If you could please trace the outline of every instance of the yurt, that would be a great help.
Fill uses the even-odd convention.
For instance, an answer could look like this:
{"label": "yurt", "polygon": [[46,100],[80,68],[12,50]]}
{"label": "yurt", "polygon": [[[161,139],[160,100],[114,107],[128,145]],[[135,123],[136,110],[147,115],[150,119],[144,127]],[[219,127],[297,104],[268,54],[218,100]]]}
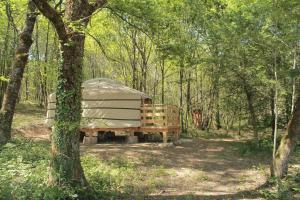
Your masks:
{"label": "yurt", "polygon": [[[109,79],[99,78],[85,81],[82,85],[82,109],[81,130],[84,134],[84,138],[83,142],[88,144],[97,143],[97,139],[109,132],[113,132],[114,135],[119,134],[127,136],[127,140],[135,142],[137,141],[137,134],[160,133],[162,136],[164,142],[167,142],[170,133],[175,141],[178,139],[180,130],[179,115],[179,108],[175,105],[151,104],[151,99],[147,94],[131,88]],[[56,105],[56,95],[54,93],[49,95],[47,113],[46,124],[50,127],[52,127],[54,121]]]}
{"label": "yurt", "polygon": [[[82,84],[82,117],[81,128],[116,128],[139,127],[141,126],[141,118],[140,109],[143,103],[151,101],[148,95],[137,90],[128,87],[110,79],[102,78],[99,78],[86,81]],[[48,126],[52,126],[55,114],[56,95],[54,93],[49,95],[47,117],[46,122]]]}

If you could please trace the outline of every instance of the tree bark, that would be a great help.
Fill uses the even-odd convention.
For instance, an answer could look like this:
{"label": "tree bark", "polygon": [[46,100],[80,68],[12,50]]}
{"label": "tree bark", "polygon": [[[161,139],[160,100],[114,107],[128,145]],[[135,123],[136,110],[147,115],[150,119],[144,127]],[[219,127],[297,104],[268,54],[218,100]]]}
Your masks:
{"label": "tree bark", "polygon": [[275,160],[276,155],[277,133],[278,116],[277,102],[278,100],[277,98],[278,94],[278,90],[277,86],[278,82],[277,69],[277,62],[276,55],[275,53],[274,60],[274,76],[275,86],[274,91],[275,89],[274,100],[274,121],[273,138],[273,160]]}
{"label": "tree bark", "polygon": [[[295,112],[294,111],[295,98],[296,94],[296,81],[294,77],[292,80],[292,90],[291,105],[291,113]],[[296,70],[297,62],[297,45],[295,45],[294,52],[293,61],[293,65],[292,69],[295,70]]]}
{"label": "tree bark", "polygon": [[[11,24],[9,20],[8,19],[7,24],[6,32],[4,40],[4,44],[0,51],[1,51],[1,60],[0,66],[2,66],[1,69],[0,74],[6,76],[7,74],[7,58],[9,54],[9,49],[10,33],[10,28]],[[5,91],[7,87],[7,82],[3,81],[0,81],[0,105],[2,105]]]}
{"label": "tree bark", "polygon": [[11,128],[16,104],[21,84],[21,81],[23,77],[24,70],[28,60],[29,50],[32,44],[32,35],[37,16],[37,13],[35,12],[36,8],[33,2],[29,0],[28,7],[28,12],[26,17],[25,24],[24,28],[20,34],[19,39],[20,41],[15,53],[15,58],[13,63],[13,67],[8,85],[3,99],[2,106],[0,113],[0,143],[5,144],[11,137]]}
{"label": "tree bark", "polygon": [[181,126],[182,132],[183,132],[187,131],[185,129],[184,122],[183,105],[183,87],[184,65],[183,61],[180,62],[179,76],[180,98],[180,116]]}
{"label": "tree bark", "polygon": [[254,138],[257,140],[258,140],[258,136],[257,123],[257,119],[254,105],[254,101],[253,97],[254,99],[253,91],[252,93],[251,89],[247,88],[247,86],[245,86],[245,91],[248,103],[248,107],[250,114],[250,119],[254,134]]}
{"label": "tree bark", "polygon": [[[138,77],[137,64],[137,57],[136,38],[137,36],[136,31],[133,31],[132,36],[131,34],[132,44],[132,56],[133,56],[131,60],[132,74],[132,86],[134,89],[138,89],[138,79],[137,75]],[[130,58],[132,57],[130,56],[129,56]]]}
{"label": "tree bark", "polygon": [[62,53],[62,63],[59,69],[58,76],[58,84],[56,94],[56,110],[55,123],[52,135],[52,157],[50,166],[51,170],[50,179],[50,183],[57,185],[64,184],[65,182],[72,185],[79,185],[86,186],[87,184],[80,162],[79,139],[80,131],[79,133],[81,116],[81,94],[82,72],[82,63],[84,44],[84,35],[75,33],[72,38],[70,45],[64,46],[61,47]]}
{"label": "tree bark", "polygon": [[275,128],[275,92],[273,88],[271,88],[270,93],[270,101],[271,117],[271,122],[272,136],[274,136]]}
{"label": "tree bark", "polygon": [[189,127],[189,121],[191,110],[191,71],[189,71],[188,74],[187,82],[186,93],[186,126],[185,126],[187,130]]}
{"label": "tree bark", "polygon": [[300,138],[300,96],[298,96],[295,105],[294,111],[291,119],[288,125],[287,131],[285,135],[283,137],[279,146],[277,150],[271,166],[271,175],[276,177],[278,178],[282,178],[286,176],[287,175],[288,167],[288,162],[291,154],[295,148],[297,142]]}
{"label": "tree bark", "polygon": [[46,43],[45,48],[44,61],[45,61],[43,69],[42,79],[41,83],[42,89],[42,94],[43,104],[46,109],[47,105],[47,98],[48,94],[47,89],[47,71],[48,59],[49,39],[50,23],[48,22],[47,26]]}
{"label": "tree bark", "polygon": [[165,102],[165,60],[163,57],[161,60],[161,104],[164,104]]}

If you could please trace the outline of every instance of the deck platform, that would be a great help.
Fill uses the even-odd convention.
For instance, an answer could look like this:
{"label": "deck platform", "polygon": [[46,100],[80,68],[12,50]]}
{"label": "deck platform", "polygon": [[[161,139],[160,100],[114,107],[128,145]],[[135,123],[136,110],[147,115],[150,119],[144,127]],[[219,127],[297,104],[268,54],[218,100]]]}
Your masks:
{"label": "deck platform", "polygon": [[173,142],[177,142],[181,130],[179,118],[179,109],[176,105],[156,104],[144,104],[141,108],[141,127],[133,127],[115,128],[111,127],[103,128],[82,128],[81,131],[84,132],[87,137],[92,137],[96,136],[100,132],[121,132],[128,136],[134,136],[134,133],[141,132],[144,134],[153,133],[161,133],[163,138],[163,143],[167,143],[169,136],[172,136]]}

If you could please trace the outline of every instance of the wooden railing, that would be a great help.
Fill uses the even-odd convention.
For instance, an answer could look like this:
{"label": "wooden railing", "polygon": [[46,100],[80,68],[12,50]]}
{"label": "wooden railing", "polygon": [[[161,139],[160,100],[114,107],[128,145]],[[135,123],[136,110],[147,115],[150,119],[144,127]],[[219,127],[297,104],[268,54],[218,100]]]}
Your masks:
{"label": "wooden railing", "polygon": [[179,109],[178,107],[174,105],[154,104],[146,104],[141,107],[141,127],[154,128],[180,128],[179,117]]}

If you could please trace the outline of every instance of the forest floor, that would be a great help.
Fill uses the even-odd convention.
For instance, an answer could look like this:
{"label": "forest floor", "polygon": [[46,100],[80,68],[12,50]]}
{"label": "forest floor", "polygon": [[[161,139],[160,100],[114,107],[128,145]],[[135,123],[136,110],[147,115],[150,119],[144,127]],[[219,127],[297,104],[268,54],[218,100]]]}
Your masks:
{"label": "forest floor", "polygon": [[[181,145],[165,147],[157,143],[147,143],[129,144],[113,143],[90,145],[82,145],[81,148],[83,159],[83,163],[90,159],[98,159],[101,163],[101,171],[108,171],[110,183],[116,181],[115,191],[128,194],[135,199],[263,199],[269,195],[271,189],[265,190],[267,181],[269,176],[270,152],[248,152],[247,145],[248,137],[240,137],[233,133],[231,134],[206,133],[199,137],[191,139],[182,139]],[[22,106],[21,104],[18,108],[14,122],[14,135],[21,134],[26,137],[32,138],[36,140],[48,140],[50,131],[41,123],[44,118],[44,111],[37,109],[32,106]],[[290,173],[294,174],[300,171],[300,164],[299,153],[293,157]],[[119,177],[115,180],[111,177]]]}
{"label": "forest floor", "polygon": [[155,187],[150,192],[149,199],[185,199],[189,197],[192,199],[230,199],[247,198],[254,199],[258,196],[257,189],[266,183],[268,174],[267,170],[268,160],[259,158],[257,159],[242,157],[237,152],[237,145],[240,145],[240,141],[225,139],[194,139],[192,140],[187,140],[181,145],[174,147],[161,147],[156,144],[147,143],[141,144],[99,144],[91,146],[82,146],[82,150],[84,154],[90,154],[94,155],[100,159],[109,162],[113,159],[117,160],[122,159],[134,164],[136,168],[136,173],[141,179],[139,185],[144,192],[151,184]]}

